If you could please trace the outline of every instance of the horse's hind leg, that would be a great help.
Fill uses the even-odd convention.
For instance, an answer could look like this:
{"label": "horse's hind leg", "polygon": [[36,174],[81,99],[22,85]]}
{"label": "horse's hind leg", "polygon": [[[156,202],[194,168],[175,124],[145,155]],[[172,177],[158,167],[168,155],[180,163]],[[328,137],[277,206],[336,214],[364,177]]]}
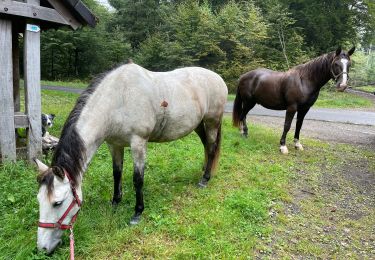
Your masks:
{"label": "horse's hind leg", "polygon": [[201,122],[195,130],[195,131],[198,135],[199,136],[204,147],[205,154],[205,158],[203,166],[203,170],[207,169],[206,168],[207,162],[207,156],[208,158],[206,146],[207,146],[207,141],[206,134],[204,126],[204,122],[202,120]]}
{"label": "horse's hind leg", "polygon": [[217,163],[220,154],[221,134],[221,119],[219,122],[215,121],[216,122],[205,122],[206,144],[205,148],[205,152],[207,156],[207,161],[203,176],[201,180],[198,185],[201,187],[206,187],[209,180],[210,180],[212,171],[215,167]]}
{"label": "horse's hind leg", "polygon": [[131,149],[133,160],[134,171],[133,178],[133,182],[135,189],[136,194],[136,198],[135,213],[131,219],[130,224],[133,225],[138,224],[141,219],[141,215],[144,209],[143,194],[144,171],[146,155],[146,148],[147,142],[145,139],[138,136],[133,136],[131,140]]}
{"label": "horse's hind leg", "polygon": [[246,121],[246,117],[249,111],[255,106],[256,102],[251,100],[249,101],[247,100],[243,102],[243,108],[242,112],[240,116],[240,131],[242,136],[247,137],[248,137],[248,129]]}
{"label": "horse's hind leg", "polygon": [[296,108],[294,107],[288,107],[286,114],[284,126],[284,130],[282,136],[280,140],[280,152],[283,154],[288,154],[288,149],[285,144],[286,142],[286,138],[287,134],[290,129],[293,118],[296,112]]}
{"label": "horse's hind leg", "polygon": [[297,120],[295,133],[294,138],[295,148],[298,150],[303,150],[303,147],[299,141],[299,138],[300,132],[303,122],[305,116],[309,110],[309,109],[305,110],[302,110],[298,111],[297,116]]}
{"label": "horse's hind leg", "polygon": [[112,159],[113,168],[114,188],[112,203],[114,205],[118,204],[121,201],[122,197],[122,183],[123,163],[124,151],[124,147],[118,147],[110,145],[108,145],[111,153]]}

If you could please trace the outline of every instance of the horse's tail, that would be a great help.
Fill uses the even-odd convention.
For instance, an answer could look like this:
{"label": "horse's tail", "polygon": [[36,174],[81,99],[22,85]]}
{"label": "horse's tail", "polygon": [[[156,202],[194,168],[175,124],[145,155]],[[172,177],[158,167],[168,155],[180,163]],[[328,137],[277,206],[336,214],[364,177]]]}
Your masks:
{"label": "horse's tail", "polygon": [[216,170],[218,163],[220,155],[221,147],[221,132],[222,122],[220,122],[218,129],[216,138],[215,143],[215,151],[213,160],[212,169],[214,171]]}
{"label": "horse's tail", "polygon": [[233,126],[238,127],[239,127],[240,121],[240,117],[242,113],[243,110],[242,105],[242,100],[241,95],[239,90],[239,86],[238,85],[237,90],[236,96],[235,98],[233,107],[232,118]]}

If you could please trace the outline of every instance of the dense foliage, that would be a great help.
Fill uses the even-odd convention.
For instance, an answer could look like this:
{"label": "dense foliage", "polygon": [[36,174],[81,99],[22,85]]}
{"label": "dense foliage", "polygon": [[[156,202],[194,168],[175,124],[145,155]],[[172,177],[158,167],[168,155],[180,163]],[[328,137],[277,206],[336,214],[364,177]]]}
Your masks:
{"label": "dense foliage", "polygon": [[242,1],[213,0],[209,1],[187,0],[182,1],[152,0],[108,0],[113,7],[110,11],[93,0],[86,0],[85,2],[99,18],[100,22],[96,28],[84,28],[77,31],[71,31],[67,29],[53,30],[43,33],[42,44],[42,76],[46,79],[86,79],[130,58],[149,69],[164,71],[178,67],[194,65],[201,66],[214,70],[222,75],[233,91],[238,76],[248,70],[260,67],[283,70],[306,61],[310,58],[335,49],[339,45],[348,48],[354,44],[362,50],[356,57],[356,65],[366,68],[355,68],[359,73],[355,82],[363,84],[375,82],[372,50],[375,44],[375,4],[370,0],[359,1],[349,0],[318,1],[312,0],[264,0]]}

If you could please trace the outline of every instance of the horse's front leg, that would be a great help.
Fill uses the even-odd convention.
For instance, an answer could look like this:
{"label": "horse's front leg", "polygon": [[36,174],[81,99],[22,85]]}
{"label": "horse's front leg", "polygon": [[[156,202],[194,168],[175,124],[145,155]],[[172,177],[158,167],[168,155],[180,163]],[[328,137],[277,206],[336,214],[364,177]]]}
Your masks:
{"label": "horse's front leg", "polygon": [[133,180],[134,188],[135,186],[136,198],[135,213],[130,221],[131,226],[139,223],[141,219],[141,215],[144,209],[143,192],[144,175],[144,171],[146,155],[146,149],[147,141],[139,136],[134,136],[131,141],[131,148],[133,160],[134,169]]}
{"label": "horse's front leg", "polygon": [[112,202],[113,205],[117,205],[121,201],[122,197],[122,183],[123,163],[124,151],[124,147],[117,147],[110,145],[108,145],[111,153],[112,159],[113,169],[114,189],[113,197]]}
{"label": "horse's front leg", "polygon": [[283,154],[288,154],[288,149],[286,145],[285,146],[286,141],[286,137],[288,132],[290,129],[293,118],[296,112],[296,108],[294,107],[288,107],[286,114],[284,126],[284,130],[282,136],[280,140],[280,152]]}
{"label": "horse's front leg", "polygon": [[298,111],[297,116],[297,120],[295,133],[294,138],[295,148],[298,150],[303,150],[303,146],[301,144],[299,140],[300,131],[303,123],[304,118],[307,113],[309,109],[305,110],[302,110]]}

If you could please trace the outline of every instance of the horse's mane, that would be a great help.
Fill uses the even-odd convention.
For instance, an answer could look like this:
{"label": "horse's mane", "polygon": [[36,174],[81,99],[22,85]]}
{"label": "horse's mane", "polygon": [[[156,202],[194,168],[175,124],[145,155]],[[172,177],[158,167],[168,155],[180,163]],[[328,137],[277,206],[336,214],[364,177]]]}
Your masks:
{"label": "horse's mane", "polygon": [[64,169],[67,171],[72,179],[72,185],[76,186],[79,176],[83,169],[85,158],[85,154],[86,150],[84,142],[78,133],[76,128],[76,124],[83,109],[86,104],[88,99],[102,80],[106,73],[98,75],[82,93],[78,99],[74,107],[64,125],[58,145],[57,145],[52,159],[51,168],[39,175],[37,179],[40,184],[46,184],[49,196],[53,189],[53,181],[55,176],[62,178],[64,178]]}
{"label": "horse's mane", "polygon": [[[102,81],[107,74],[125,64],[133,63],[131,59],[126,62],[115,66],[111,69],[95,77],[87,88],[83,92],[78,99],[74,107],[64,125],[59,141],[52,159],[51,168],[59,168],[62,173],[64,168],[67,171],[72,179],[72,185],[76,186],[81,173],[83,169],[86,158],[85,159],[86,148],[85,144],[81,137],[77,131],[76,125],[83,109],[85,106],[89,97],[94,93],[97,87]],[[49,171],[40,179],[40,183],[45,182],[49,191],[53,190],[53,183],[47,175],[56,173],[56,169],[55,171]]]}
{"label": "horse's mane", "polygon": [[299,65],[296,66],[291,69],[298,72],[301,78],[312,78],[322,74],[325,71],[330,73],[330,67],[334,57],[334,52],[324,54],[306,63]]}
{"label": "horse's mane", "polygon": [[83,169],[85,160],[85,156],[86,148],[84,142],[80,136],[77,131],[76,125],[82,111],[86,104],[88,99],[95,90],[102,80],[107,73],[103,73],[96,77],[90,84],[85,91],[81,94],[76,103],[68,118],[65,123],[61,135],[60,140],[55,150],[52,160],[51,167],[59,167],[66,170],[72,178],[73,185],[76,185],[79,176]]}

